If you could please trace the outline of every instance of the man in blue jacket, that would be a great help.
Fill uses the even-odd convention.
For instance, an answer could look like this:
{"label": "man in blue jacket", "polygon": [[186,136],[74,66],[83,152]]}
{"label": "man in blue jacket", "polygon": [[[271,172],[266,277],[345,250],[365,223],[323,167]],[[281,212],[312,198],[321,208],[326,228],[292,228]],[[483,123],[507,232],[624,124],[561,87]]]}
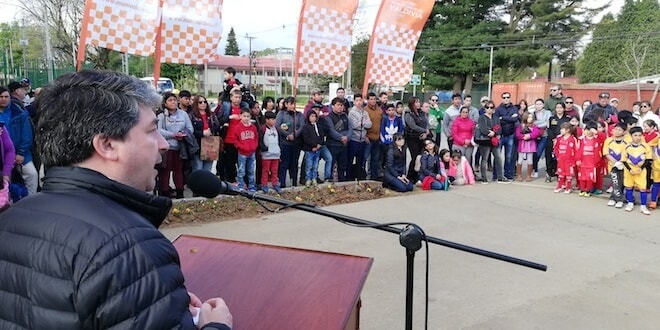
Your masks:
{"label": "man in blue jacket", "polygon": [[11,82],[8,87],[11,97],[11,101],[4,98],[0,99],[0,108],[4,108],[10,120],[4,123],[9,130],[9,134],[16,149],[16,157],[15,164],[20,165],[19,169],[24,180],[29,195],[36,194],[38,186],[38,172],[33,162],[32,148],[33,146],[33,132],[28,113],[22,106],[23,103],[22,99],[25,95],[25,88],[20,82]]}
{"label": "man in blue jacket", "polygon": [[[508,180],[512,180],[514,175],[513,152],[516,125],[519,123],[519,117],[517,108],[511,101],[511,95],[508,91],[501,94],[502,102],[495,110],[495,116],[498,117],[502,126],[502,135],[500,141],[499,152],[503,147],[505,152],[503,169],[504,171],[504,175]],[[498,176],[494,166],[493,181]]]}

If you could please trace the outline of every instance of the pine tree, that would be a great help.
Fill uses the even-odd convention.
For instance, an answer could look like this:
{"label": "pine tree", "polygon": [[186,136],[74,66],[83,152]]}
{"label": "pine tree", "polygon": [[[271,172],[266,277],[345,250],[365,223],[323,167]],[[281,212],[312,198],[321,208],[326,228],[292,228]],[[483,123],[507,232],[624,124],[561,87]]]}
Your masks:
{"label": "pine tree", "polygon": [[234,27],[231,27],[229,33],[228,32],[227,43],[225,49],[225,55],[238,56],[240,52],[237,41],[235,32],[233,28]]}

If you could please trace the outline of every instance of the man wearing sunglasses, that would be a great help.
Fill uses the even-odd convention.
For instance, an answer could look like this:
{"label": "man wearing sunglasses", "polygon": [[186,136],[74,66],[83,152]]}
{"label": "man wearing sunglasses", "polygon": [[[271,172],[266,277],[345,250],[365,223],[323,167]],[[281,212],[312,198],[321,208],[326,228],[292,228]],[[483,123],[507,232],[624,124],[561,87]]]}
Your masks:
{"label": "man wearing sunglasses", "polygon": [[[508,91],[501,94],[502,102],[495,110],[494,116],[499,118],[501,125],[501,134],[499,150],[504,149],[504,175],[508,180],[512,180],[514,175],[513,152],[515,128],[519,120],[519,116],[517,108],[511,101],[511,95]],[[493,175],[495,179],[498,174],[495,166]]]}
{"label": "man wearing sunglasses", "polygon": [[556,105],[559,103],[564,103],[565,99],[562,92],[562,85],[560,84],[554,84],[550,89],[549,97],[546,99],[545,104],[545,108],[550,111],[554,114],[555,112]]}
{"label": "man wearing sunglasses", "polygon": [[[580,110],[579,106],[575,104],[573,97],[569,96],[565,97],[565,102],[564,102],[566,106],[565,113],[566,116],[571,117],[579,116],[580,112]],[[579,119],[582,120],[582,118]]]}

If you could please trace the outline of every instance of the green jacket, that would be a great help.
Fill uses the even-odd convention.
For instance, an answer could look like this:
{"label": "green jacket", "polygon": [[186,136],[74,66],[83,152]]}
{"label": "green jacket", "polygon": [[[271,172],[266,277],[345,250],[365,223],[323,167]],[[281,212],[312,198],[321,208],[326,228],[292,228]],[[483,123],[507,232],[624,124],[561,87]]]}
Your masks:
{"label": "green jacket", "polygon": [[435,132],[440,135],[442,128],[442,121],[444,116],[445,110],[443,107],[439,106],[438,108],[429,107],[429,118],[433,117],[437,119],[437,127],[435,128]]}

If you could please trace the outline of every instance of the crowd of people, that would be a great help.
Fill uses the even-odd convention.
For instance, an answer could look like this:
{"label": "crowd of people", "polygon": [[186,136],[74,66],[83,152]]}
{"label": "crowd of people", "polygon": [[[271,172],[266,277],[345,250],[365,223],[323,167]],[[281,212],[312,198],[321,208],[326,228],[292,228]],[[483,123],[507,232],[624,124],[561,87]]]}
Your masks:
{"label": "crowd of people", "polygon": [[[576,188],[582,196],[603,194],[603,177],[609,173],[622,187],[611,187],[614,207],[632,210],[631,190],[640,190],[643,214],[655,207],[660,186],[660,158],[658,164],[657,185],[653,184],[654,172],[652,159],[659,158],[656,140],[648,137],[657,133],[660,120],[648,101],[635,102],[629,110],[617,108],[618,101],[606,92],[599,93],[597,103],[586,99],[579,107],[573,97],[563,95],[561,84],[553,85],[547,99],[537,99],[531,104],[524,100],[513,101],[509,92],[502,92],[500,104],[483,96],[478,107],[474,106],[470,95],[454,94],[447,110],[441,107],[435,94],[426,101],[411,96],[405,107],[402,102],[390,103],[386,93],[355,94],[352,101],[347,100],[344,88],[337,89],[337,96],[324,105],[324,90],[312,89],[309,100],[302,111],[296,109],[296,99],[292,97],[277,99],[265,97],[261,103],[245,97],[233,68],[227,68],[219,105],[211,110],[206,99],[182,90],[177,101],[176,95],[165,93],[163,100],[163,114],[159,114],[159,129],[170,144],[166,165],[160,168],[160,194],[175,197],[182,197],[185,168],[211,170],[212,162],[199,160],[199,151],[186,157],[176,146],[193,135],[199,145],[201,136],[218,135],[223,141],[216,168],[219,177],[249,191],[278,192],[288,185],[312,186],[324,182],[338,182],[368,179],[381,181],[385,187],[401,192],[416,189],[448,190],[452,186],[494,182],[507,184],[513,181],[532,181],[539,177],[539,161],[545,160],[545,182],[557,181],[556,192],[569,193]],[[623,128],[626,146],[637,145],[630,128],[639,127],[643,132],[643,142],[650,150],[639,170],[647,177],[643,186],[641,179],[630,181],[637,171],[630,154],[624,161],[611,155],[630,150],[611,151],[611,141],[618,141],[618,124]],[[169,191],[169,172],[174,172],[175,195]]]}

